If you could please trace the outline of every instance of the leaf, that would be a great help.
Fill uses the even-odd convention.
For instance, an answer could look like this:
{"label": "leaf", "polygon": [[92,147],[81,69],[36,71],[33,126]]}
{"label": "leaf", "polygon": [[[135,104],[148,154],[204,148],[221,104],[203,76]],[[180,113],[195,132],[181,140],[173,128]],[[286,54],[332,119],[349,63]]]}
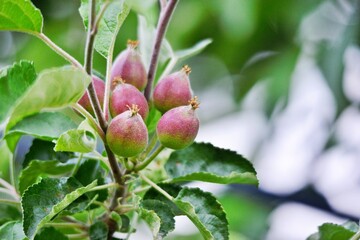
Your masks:
{"label": "leaf", "polygon": [[[184,213],[171,201],[165,197],[156,190],[154,188],[150,188],[145,194],[143,198],[145,200],[151,199],[152,200],[158,200],[164,203],[169,206],[172,211],[174,215],[178,216],[179,215],[184,215]],[[182,187],[178,185],[172,184],[158,184],[159,188],[160,187],[170,195],[175,198],[179,193],[182,189]]]}
{"label": "leaf", "polygon": [[47,240],[51,239],[52,240],[68,240],[68,236],[67,238],[64,234],[57,230],[53,227],[48,227],[41,229],[39,233],[35,236],[35,240]]}
{"label": "leaf", "polygon": [[76,128],[77,126],[69,117],[64,114],[60,112],[42,112],[37,114],[27,117],[21,121],[16,124],[13,128],[9,130],[6,137],[13,134],[17,134],[21,135],[22,134],[31,135],[37,138],[44,140],[50,141],[57,138],[64,132],[70,129]]}
{"label": "leaf", "polygon": [[10,182],[10,164],[12,163],[13,159],[13,155],[11,151],[9,149],[5,141],[0,141],[0,154],[1,158],[0,163],[0,178],[2,178],[7,181]]}
{"label": "leaf", "polygon": [[[100,185],[105,184],[104,173],[99,160],[90,159],[86,159],[84,162],[83,161],[73,177],[77,179],[81,184],[85,186],[89,184],[95,180],[97,180],[97,184]],[[108,195],[108,190],[106,189],[102,189],[104,190],[93,191],[89,193],[86,194],[91,198],[96,197],[94,196],[98,194],[97,201],[104,201],[106,200]]]}
{"label": "leaf", "polygon": [[159,111],[153,106],[151,106],[149,113],[149,114],[146,120],[146,124],[149,134],[155,131],[158,121],[161,117],[162,116],[160,111]]}
{"label": "leaf", "polygon": [[55,152],[53,149],[55,145],[54,143],[47,141],[46,141],[39,139],[34,139],[30,148],[28,152],[25,156],[25,158],[23,164],[22,164],[24,169],[32,160],[43,160],[41,161],[57,160],[61,162],[65,162],[70,159],[74,157],[74,153],[68,152]]}
{"label": "leaf", "polygon": [[339,225],[331,223],[325,223],[319,227],[319,232],[311,235],[308,239],[309,240],[345,240],[349,239],[353,236],[355,235],[356,231],[352,231],[353,226],[349,229],[343,225]]}
{"label": "leaf", "polygon": [[95,181],[85,187],[83,187],[76,179],[69,177],[71,178],[62,178],[58,179],[46,178],[42,179],[39,183],[33,185],[24,192],[21,203],[23,211],[23,226],[25,234],[31,239],[33,239],[38,230],[43,227],[46,223],[50,221],[59,213],[79,197],[90,190],[97,185]]}
{"label": "leaf", "polygon": [[[118,32],[123,23],[130,11],[129,6],[122,1],[112,1],[107,8],[102,18],[99,23],[98,30],[94,45],[96,51],[100,53],[104,58],[108,58],[109,55],[113,53],[110,52],[111,46],[114,45],[116,38]],[[83,19],[86,30],[88,25],[89,1],[87,0],[82,0],[81,5],[79,9],[80,14]],[[96,9],[100,9],[99,3]]]}
{"label": "leaf", "polygon": [[62,134],[56,142],[56,144],[54,148],[55,151],[67,151],[85,153],[91,152],[95,149],[96,145],[96,136],[91,132],[85,130],[71,129],[73,130],[69,130]]}
{"label": "leaf", "polygon": [[30,186],[35,183],[36,183],[39,178],[42,177],[59,176],[69,172],[74,168],[75,164],[72,162],[62,163],[56,160],[45,161],[41,160],[32,160],[26,168],[21,171],[19,178],[19,190],[21,194]]}
{"label": "leaf", "polygon": [[176,50],[175,55],[178,61],[183,61],[188,58],[189,58],[198,54],[205,49],[208,45],[212,43],[212,39],[205,39],[201,41],[200,41],[190,48],[182,50],[177,51]]}
{"label": "leaf", "polygon": [[106,222],[98,221],[91,225],[89,231],[90,236],[90,240],[100,240],[107,239],[108,231],[108,226],[104,223]]}
{"label": "leaf", "polygon": [[[0,204],[0,226],[9,221],[21,219],[21,214],[17,208],[13,206],[2,204]],[[2,239],[1,237],[0,239]]]}
{"label": "leaf", "polygon": [[251,163],[240,155],[232,151],[215,147],[209,143],[195,143],[190,146],[182,150],[176,151],[171,154],[165,166],[165,168],[169,176],[174,182],[179,181],[201,181],[225,184],[237,183],[242,184],[253,184],[257,185],[258,181],[256,176],[256,172]]}
{"label": "leaf", "polygon": [[20,121],[24,118],[39,112],[44,109],[48,111],[65,107],[77,102],[80,99],[90,82],[90,77],[82,70],[71,67],[65,67],[61,68],[56,68],[44,71],[40,73],[33,85],[28,90],[17,104],[12,113],[7,126],[7,132]]}
{"label": "leaf", "polygon": [[224,240],[229,239],[228,226],[228,222],[224,211],[222,207],[218,201],[210,193],[204,192],[197,188],[183,188],[178,195],[174,200],[174,202],[188,217],[196,226],[200,231],[204,239],[220,240]]}
{"label": "leaf", "polygon": [[21,222],[19,221],[13,221],[5,224],[0,227],[0,239],[9,240],[23,240],[27,239],[23,231]]}
{"label": "leaf", "polygon": [[[32,84],[36,78],[36,74],[35,69],[32,62],[23,60],[13,65],[1,70],[0,71],[0,94],[1,98],[0,105],[0,123],[4,121],[17,101],[25,92]],[[0,27],[2,22],[0,13]],[[1,3],[0,9],[3,7]]]}
{"label": "leaf", "polygon": [[[150,64],[150,61],[156,32],[154,26],[153,26],[147,22],[147,21],[144,17],[139,15],[138,18],[138,37],[140,42],[139,47],[140,53],[145,66],[148,68]],[[169,42],[165,39],[163,39],[160,50],[159,54],[158,65],[159,63],[159,68],[166,62],[174,56],[174,53]]]}
{"label": "leaf", "polygon": [[42,32],[43,18],[40,11],[32,4],[30,0],[1,0],[0,9],[0,30],[5,30],[25,32],[33,34],[37,34]]}
{"label": "leaf", "polygon": [[170,232],[174,230],[175,226],[174,214],[168,205],[158,200],[153,200],[150,199],[142,201],[140,208],[140,215],[149,225],[153,233],[154,239],[162,239]]}

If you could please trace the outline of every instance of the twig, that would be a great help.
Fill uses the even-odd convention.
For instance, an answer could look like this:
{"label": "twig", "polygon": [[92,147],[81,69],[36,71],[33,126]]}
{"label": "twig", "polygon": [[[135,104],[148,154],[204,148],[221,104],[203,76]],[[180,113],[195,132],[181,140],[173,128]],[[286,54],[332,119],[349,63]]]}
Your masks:
{"label": "twig", "polygon": [[21,199],[20,198],[20,197],[16,190],[11,184],[4,180],[5,179],[0,178],[0,185],[4,186],[8,191],[10,194],[11,195],[17,200]]}
{"label": "twig", "polygon": [[157,157],[157,156],[164,148],[163,144],[158,147],[159,148],[155,150],[150,157],[138,165],[134,168],[137,171],[139,171],[143,169],[149,165],[152,161],[153,159]]}
{"label": "twig", "polygon": [[164,190],[155,183],[145,176],[144,174],[140,173],[139,172],[139,176],[152,187],[164,196],[171,201],[173,201],[174,198]]}
{"label": "twig", "polygon": [[153,82],[156,71],[161,44],[165,34],[170,18],[173,12],[178,1],[179,0],[169,0],[169,1],[166,5],[165,9],[161,12],[157,27],[157,30],[154,45],[150,63],[148,75],[148,82],[144,94],[147,100],[149,100],[151,95],[152,87]]}
{"label": "twig", "polygon": [[43,33],[42,33],[34,35],[36,36],[40,39],[52,49],[66,60],[76,67],[82,69],[82,65],[73,57],[57,45]]}

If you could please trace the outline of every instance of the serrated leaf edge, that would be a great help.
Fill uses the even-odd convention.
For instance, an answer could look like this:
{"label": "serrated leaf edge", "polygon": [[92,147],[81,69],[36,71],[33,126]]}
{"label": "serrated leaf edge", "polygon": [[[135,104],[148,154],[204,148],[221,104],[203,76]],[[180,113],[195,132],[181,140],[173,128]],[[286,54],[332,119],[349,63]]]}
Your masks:
{"label": "serrated leaf edge", "polygon": [[[38,224],[35,231],[32,236],[27,236],[26,232],[25,231],[23,221],[22,222],[22,227],[25,234],[30,240],[33,240],[36,235],[36,234],[41,227],[59,212],[64,209],[74,201],[82,195],[94,187],[97,186],[97,180],[94,180],[93,182],[84,187],[79,188],[72,192],[66,195],[64,199],[59,202],[59,203],[53,206],[49,214],[42,219]],[[21,198],[21,204],[22,216],[24,216],[24,211],[22,202],[25,195],[31,188],[32,187],[41,183],[41,181],[36,183],[35,183],[28,187],[24,192]],[[65,201],[66,203],[70,197],[72,200],[69,204],[65,204]],[[75,197],[70,196],[75,193],[78,193],[79,195]]]}

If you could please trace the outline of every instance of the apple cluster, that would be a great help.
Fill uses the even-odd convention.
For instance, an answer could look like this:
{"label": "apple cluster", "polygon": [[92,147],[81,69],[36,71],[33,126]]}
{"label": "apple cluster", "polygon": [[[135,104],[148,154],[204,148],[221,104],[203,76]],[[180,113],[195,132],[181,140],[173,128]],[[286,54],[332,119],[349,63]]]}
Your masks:
{"label": "apple cluster", "polygon": [[[149,106],[153,105],[158,110],[163,114],[158,121],[156,129],[157,138],[163,146],[173,149],[181,149],[187,147],[194,141],[199,129],[199,120],[195,111],[199,105],[197,97],[193,97],[189,77],[191,70],[187,65],[180,70],[162,78],[157,84],[154,89],[152,97],[152,103],[147,101],[142,91],[144,90],[147,84],[147,79],[146,70],[139,53],[136,48],[139,42],[129,40],[127,48],[120,53],[115,60],[111,72],[111,91],[109,103],[109,109],[111,120],[106,133],[106,141],[109,147],[116,155],[124,157],[132,157],[137,155],[144,151],[148,144],[148,132],[145,122],[149,114]],[[92,79],[96,93],[102,106],[104,100],[105,84],[102,80],[93,75]],[[92,114],[94,114],[87,93],[79,100],[79,104]]]}

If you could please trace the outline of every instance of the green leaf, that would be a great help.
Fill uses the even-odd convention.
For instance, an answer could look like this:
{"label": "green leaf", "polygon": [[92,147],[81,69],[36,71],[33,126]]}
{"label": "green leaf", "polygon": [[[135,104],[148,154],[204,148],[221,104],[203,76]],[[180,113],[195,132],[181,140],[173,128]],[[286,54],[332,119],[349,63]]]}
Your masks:
{"label": "green leaf", "polygon": [[[140,53],[145,66],[148,67],[150,64],[151,56],[155,37],[156,31],[155,32],[155,27],[153,26],[149,23],[147,21],[144,17],[139,15],[138,18],[138,37],[140,42],[139,47]],[[160,69],[162,64],[164,64],[170,60],[174,55],[174,53],[169,42],[165,39],[163,39],[160,50],[159,55],[158,63]]]}
{"label": "green leaf", "polygon": [[2,178],[9,182],[10,182],[10,164],[12,163],[13,159],[13,155],[6,143],[6,141],[0,141],[0,154],[1,158],[0,163],[0,178]]}
{"label": "green leaf", "polygon": [[41,161],[57,160],[61,162],[65,162],[70,159],[74,157],[74,153],[68,152],[55,152],[53,149],[55,145],[54,143],[47,141],[46,141],[39,139],[34,139],[28,153],[25,156],[25,158],[23,164],[22,163],[23,167],[24,168],[29,165],[29,163],[33,160],[43,160]]}
{"label": "green leaf", "polygon": [[[99,23],[98,30],[94,45],[96,51],[100,53],[103,57],[108,58],[109,55],[112,54],[110,51],[115,42],[117,34],[119,30],[130,11],[129,6],[122,1],[112,1],[107,8],[102,18]],[[81,5],[79,9],[80,15],[82,16],[84,23],[86,29],[88,25],[89,1],[90,0],[82,0]],[[102,6],[99,4],[97,4],[97,13]],[[101,3],[102,1],[98,1]]]}
{"label": "green leaf", "polygon": [[155,131],[158,121],[161,117],[162,116],[160,111],[158,111],[153,105],[150,109],[149,114],[145,122],[148,130],[149,134]]}
{"label": "green leaf", "polygon": [[[82,162],[80,166],[76,172],[74,176],[81,184],[85,186],[89,184],[95,180],[97,180],[97,184],[100,185],[105,184],[104,173],[99,160],[89,159],[87,159],[83,162]],[[98,194],[97,201],[103,201],[107,200],[108,192],[107,188],[102,190],[94,191],[87,193],[88,197],[91,198],[96,197],[94,196]]]}
{"label": "green leaf", "polygon": [[37,114],[27,117],[21,121],[16,124],[13,128],[8,131],[6,138],[13,134],[17,134],[21,135],[22,134],[31,135],[37,138],[44,140],[50,141],[57,138],[64,132],[70,129],[76,128],[77,126],[69,117],[64,114],[60,112],[42,112]]}
{"label": "green leaf", "polygon": [[42,179],[39,183],[33,185],[24,192],[21,203],[23,211],[23,226],[25,234],[31,239],[33,239],[38,230],[43,227],[46,223],[50,221],[59,213],[79,197],[90,190],[97,185],[95,181],[85,187],[83,187],[76,179],[69,177],[71,178],[62,178],[58,179],[46,178]]}
{"label": "green leaf", "polygon": [[67,131],[60,136],[56,143],[54,150],[57,151],[68,151],[84,153],[92,152],[95,148],[96,146],[96,136],[91,132],[84,130],[73,129]]}
{"label": "green leaf", "polygon": [[45,161],[41,160],[32,160],[26,168],[21,171],[19,178],[19,190],[21,194],[30,186],[38,181],[39,178],[41,177],[60,176],[71,171],[75,165],[73,162],[62,163],[56,160]]}
{"label": "green leaf", "polygon": [[351,231],[355,229],[351,225],[349,229],[348,227],[350,226],[339,225],[331,223],[325,223],[319,227],[319,232],[311,235],[308,239],[309,240],[347,240],[351,238],[351,237],[355,235],[356,231]]}
{"label": "green leaf", "polygon": [[7,240],[23,240],[27,239],[23,231],[22,225],[20,221],[13,221],[5,224],[0,227],[0,239]]}
{"label": "green leaf", "polygon": [[56,68],[44,71],[40,73],[33,85],[28,90],[17,104],[12,113],[7,126],[7,132],[20,121],[24,118],[39,112],[44,109],[48,111],[65,107],[77,102],[80,99],[90,82],[90,77],[82,70],[71,67],[65,67],[61,68]]}
{"label": "green leaf", "polygon": [[68,236],[67,238],[64,234],[57,230],[53,227],[48,227],[41,229],[37,235],[35,236],[35,240],[50,240],[48,239],[55,240],[68,240]]}
{"label": "green leaf", "polygon": [[13,206],[2,204],[0,204],[0,226],[6,222],[10,221],[15,220],[21,219],[21,214],[17,208]]}
{"label": "green leaf", "polygon": [[[4,69],[0,70],[0,94],[1,98],[0,105],[0,123],[4,121],[17,101],[25,92],[32,84],[36,78],[36,74],[35,69],[32,62],[26,61],[23,60],[8,67]],[[2,22],[0,13],[0,27]],[[2,7],[1,3],[0,10]]]}
{"label": "green leaf", "polygon": [[237,183],[242,184],[253,184],[257,185],[258,181],[256,176],[256,172],[251,163],[240,155],[232,151],[215,147],[208,143],[195,143],[190,146],[182,150],[176,151],[171,154],[168,161],[165,166],[165,168],[169,176],[174,182],[179,181],[201,181],[225,184]]}
{"label": "green leaf", "polygon": [[[161,194],[156,190],[154,188],[150,188],[145,194],[143,198],[145,200],[151,199],[154,200],[158,200],[168,205],[172,211],[176,216],[180,215],[184,215],[184,213],[171,201]],[[159,188],[160,187],[170,195],[175,198],[176,198],[179,193],[182,189],[182,187],[178,185],[172,184],[158,184]]]}
{"label": "green leaf", "polygon": [[174,200],[174,202],[188,217],[196,226],[200,231],[204,239],[220,240],[224,240],[229,239],[228,226],[228,222],[224,211],[220,203],[210,193],[204,192],[197,188],[183,188],[178,195]]}
{"label": "green leaf", "polygon": [[212,43],[212,39],[205,39],[201,41],[200,41],[190,48],[181,50],[175,52],[175,56],[178,62],[179,61],[183,61],[189,58],[198,54],[204,50],[208,45]]}
{"label": "green leaf", "polygon": [[174,230],[175,226],[175,222],[174,218],[175,216],[170,207],[166,204],[158,200],[149,200],[151,199],[142,201],[140,208],[140,217],[146,221],[150,227],[152,231],[154,239],[162,239],[170,232]]}
{"label": "green leaf", "polygon": [[91,225],[89,231],[90,236],[90,240],[100,240],[107,239],[108,231],[108,226],[104,223],[106,222],[98,221]]}
{"label": "green leaf", "polygon": [[0,30],[5,30],[25,32],[33,34],[41,33],[43,24],[43,18],[40,11],[34,6],[30,0],[2,0],[0,6]]}

